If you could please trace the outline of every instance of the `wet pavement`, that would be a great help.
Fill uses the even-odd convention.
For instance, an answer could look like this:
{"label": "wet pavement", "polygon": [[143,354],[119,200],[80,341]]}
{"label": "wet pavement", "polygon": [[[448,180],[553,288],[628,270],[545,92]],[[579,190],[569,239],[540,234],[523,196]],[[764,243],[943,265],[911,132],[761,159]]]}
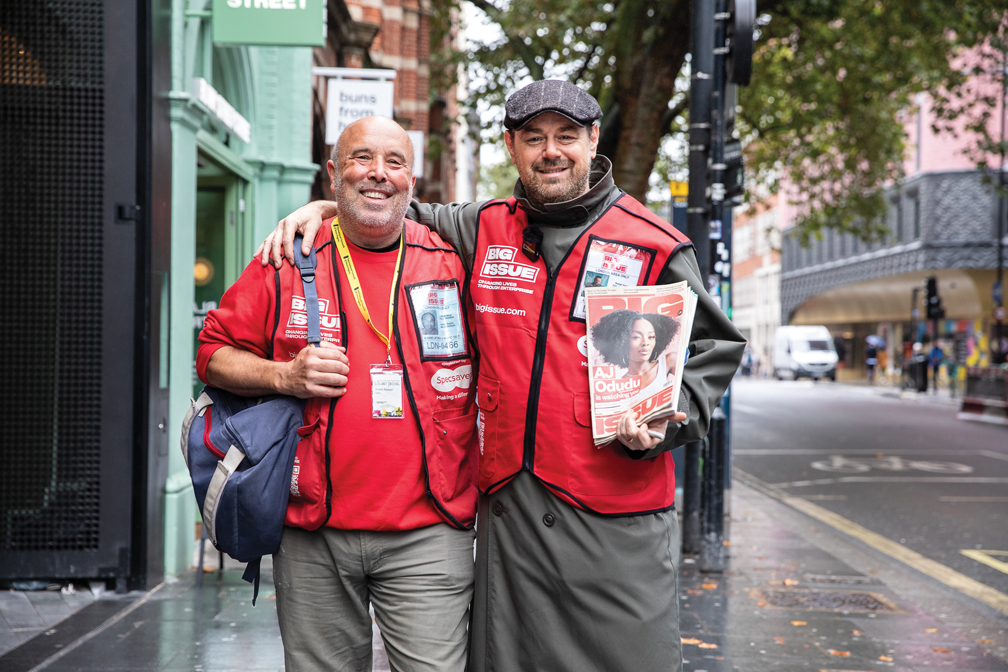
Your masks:
{"label": "wet pavement", "polygon": [[[684,667],[687,672],[758,672],[772,670],[935,672],[940,669],[961,672],[1008,671],[1008,615],[939,583],[816,521],[737,477],[732,495],[728,571],[721,575],[701,575],[689,557],[682,562],[680,598]],[[217,672],[284,669],[269,564],[265,565],[259,602],[252,608],[250,586],[240,579],[241,569],[230,563],[224,571],[206,573],[203,588],[196,589],[193,571],[148,593],[105,594],[0,657],[2,672],[169,670]],[[376,670],[388,668],[378,649]]]}
{"label": "wet pavement", "polygon": [[833,530],[737,480],[733,489],[728,570],[721,576],[701,574],[687,557],[681,567],[680,603],[685,672],[792,670],[931,672],[942,670],[969,672],[1008,670],[1008,614],[996,611],[914,571]]}
{"label": "wet pavement", "polygon": [[[1008,605],[998,609],[999,595],[1008,600],[1008,525],[1003,524],[1008,498],[1008,429],[956,421],[957,403],[943,395],[921,395],[884,389],[826,384],[737,381],[733,395],[734,472],[727,570],[723,575],[701,575],[689,557],[681,565],[680,603],[685,671],[690,672],[786,670],[1008,672]],[[225,570],[208,572],[200,589],[192,571],[147,593],[117,595],[81,584],[34,591],[0,590],[0,672],[170,670],[284,670],[270,567],[267,559],[258,606],[251,608],[251,587],[240,579],[241,566],[228,560]],[[822,522],[830,514],[914,551],[996,591],[986,603],[905,565],[870,544]],[[376,629],[375,672],[389,669]],[[804,514],[816,506],[819,519]]]}

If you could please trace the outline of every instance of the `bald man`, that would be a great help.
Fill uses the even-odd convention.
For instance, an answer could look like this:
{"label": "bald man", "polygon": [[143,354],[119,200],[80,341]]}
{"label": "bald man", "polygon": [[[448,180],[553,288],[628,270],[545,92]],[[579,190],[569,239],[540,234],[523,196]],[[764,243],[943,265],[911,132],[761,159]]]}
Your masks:
{"label": "bald man", "polygon": [[296,267],[266,268],[253,261],[206,319],[197,360],[198,375],[207,383],[245,396],[284,394],[308,399],[292,482],[284,535],[273,562],[278,614],[287,670],[371,670],[371,604],[393,670],[460,672],[465,667],[469,613],[474,577],[473,552],[477,466],[475,423],[474,346],[462,292],[463,266],[457,253],[435,233],[404,218],[414,186],[412,143],[400,126],[388,119],[366,118],[345,128],[327,165],[339,217],[329,220],[314,242],[322,340],[320,348],[307,346],[307,316],[301,281]]}

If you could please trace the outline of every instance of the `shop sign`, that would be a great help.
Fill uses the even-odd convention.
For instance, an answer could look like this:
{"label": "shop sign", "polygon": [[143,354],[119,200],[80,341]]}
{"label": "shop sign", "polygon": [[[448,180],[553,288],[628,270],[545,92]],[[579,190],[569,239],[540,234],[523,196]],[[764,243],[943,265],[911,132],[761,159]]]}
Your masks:
{"label": "shop sign", "polygon": [[374,116],[393,118],[393,82],[382,80],[359,80],[336,78],[329,78],[328,83],[326,133],[326,144],[334,145],[344,129],[353,122],[365,117]]}
{"label": "shop sign", "polygon": [[212,9],[213,42],[223,44],[305,46],[325,46],[327,19],[326,0],[213,0]]}
{"label": "shop sign", "polygon": [[237,137],[246,143],[250,142],[250,133],[251,127],[250,122],[234,109],[222,95],[218,92],[204,78],[193,78],[193,92],[196,97],[209,111],[216,120],[231,131]]}

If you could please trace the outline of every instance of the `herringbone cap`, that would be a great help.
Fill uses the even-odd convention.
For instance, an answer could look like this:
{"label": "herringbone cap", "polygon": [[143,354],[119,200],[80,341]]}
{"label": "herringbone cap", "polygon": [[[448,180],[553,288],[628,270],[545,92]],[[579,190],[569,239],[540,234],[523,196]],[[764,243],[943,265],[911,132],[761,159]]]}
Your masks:
{"label": "herringbone cap", "polygon": [[558,113],[581,125],[587,125],[602,117],[602,110],[593,96],[571,83],[561,80],[541,80],[529,84],[515,92],[507,100],[505,106],[506,115],[504,122],[505,129],[512,130],[521,128],[530,120],[541,113],[549,111]]}

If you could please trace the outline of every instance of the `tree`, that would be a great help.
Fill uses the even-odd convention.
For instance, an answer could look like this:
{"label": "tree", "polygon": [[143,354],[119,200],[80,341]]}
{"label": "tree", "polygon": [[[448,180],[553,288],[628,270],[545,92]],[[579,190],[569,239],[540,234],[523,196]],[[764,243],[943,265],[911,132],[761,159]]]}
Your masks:
{"label": "tree", "polygon": [[[753,84],[740,98],[739,122],[750,164],[761,182],[774,188],[786,176],[806,206],[800,225],[806,237],[827,226],[869,237],[879,233],[885,211],[884,186],[899,178],[904,145],[902,116],[913,107],[914,94],[924,91],[936,99],[938,112],[951,116],[954,102],[967,93],[967,74],[956,68],[955,57],[994,38],[1008,15],[1001,0],[770,0],[760,3],[760,33],[754,60]],[[549,77],[568,79],[592,93],[602,105],[600,152],[612,159],[616,184],[643,201],[661,141],[671,133],[685,133],[687,100],[683,84],[688,79],[689,0],[470,0],[487,18],[486,38],[474,50],[442,53],[444,64],[461,63],[468,69],[472,107],[502,106],[506,95],[528,80]],[[451,2],[439,3],[434,27],[448,25]]]}

